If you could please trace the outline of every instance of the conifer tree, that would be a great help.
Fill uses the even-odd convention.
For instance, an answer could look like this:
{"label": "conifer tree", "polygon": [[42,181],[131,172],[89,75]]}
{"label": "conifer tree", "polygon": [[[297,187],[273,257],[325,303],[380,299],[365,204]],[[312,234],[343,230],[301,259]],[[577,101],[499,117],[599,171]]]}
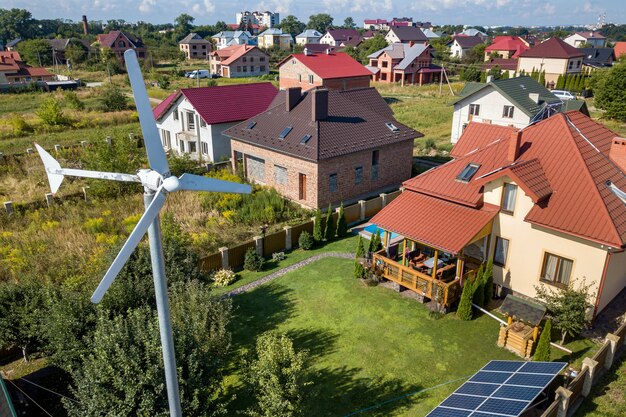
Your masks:
{"label": "conifer tree", "polygon": [[538,80],[539,84],[545,87],[546,82],[545,81],[545,70],[543,71],[541,71],[538,77]]}
{"label": "conifer tree", "polygon": [[485,266],[481,265],[476,275],[474,286],[473,297],[473,303],[481,307],[485,306],[484,305],[484,289],[485,285],[484,280],[484,267]]}
{"label": "conifer tree", "polygon": [[545,324],[544,328],[540,335],[533,359],[535,361],[550,361],[551,352],[551,348],[550,344],[551,340],[551,320],[547,320]]}
{"label": "conifer tree", "polygon": [[313,237],[315,242],[319,244],[323,239],[322,228],[321,213],[319,209],[316,210],[314,224]]}
{"label": "conifer tree", "polygon": [[380,229],[378,229],[376,233],[377,234],[372,235],[371,240],[370,238],[369,252],[371,253],[375,252],[379,250],[381,246],[381,242]]}
{"label": "conifer tree", "polygon": [[326,222],[324,230],[324,237],[326,241],[330,241],[334,238],[335,230],[336,230],[334,224],[332,213],[332,208],[330,204],[329,203],[328,210],[326,217]]}
{"label": "conifer tree", "polygon": [[564,78],[562,74],[559,76],[557,80],[556,86],[555,88],[559,90],[563,89],[564,83]]}
{"label": "conifer tree", "polygon": [[472,301],[474,289],[474,283],[468,279],[463,284],[462,293],[461,297],[457,311],[457,316],[462,320],[470,321],[473,318]]}
{"label": "conifer tree", "polygon": [[339,238],[345,237],[347,235],[348,229],[346,221],[343,203],[341,203],[338,215],[336,233]]}
{"label": "conifer tree", "polygon": [[354,267],[354,277],[360,279],[364,277],[366,272],[364,267],[361,262],[361,261],[364,256],[365,251],[363,241],[361,236],[359,234],[359,237],[355,256]]}
{"label": "conifer tree", "polygon": [[488,262],[484,272],[484,300],[485,306],[489,304],[493,297],[493,261],[491,258]]}

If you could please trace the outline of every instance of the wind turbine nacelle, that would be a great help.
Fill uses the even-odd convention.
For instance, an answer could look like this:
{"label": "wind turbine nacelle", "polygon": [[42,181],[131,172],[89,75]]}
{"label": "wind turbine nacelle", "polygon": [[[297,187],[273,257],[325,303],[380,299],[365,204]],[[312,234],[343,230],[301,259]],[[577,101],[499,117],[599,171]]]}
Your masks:
{"label": "wind turbine nacelle", "polygon": [[141,180],[143,185],[147,188],[156,191],[160,187],[164,180],[162,176],[157,172],[153,170],[145,169],[141,169],[143,170],[139,170],[138,175]]}

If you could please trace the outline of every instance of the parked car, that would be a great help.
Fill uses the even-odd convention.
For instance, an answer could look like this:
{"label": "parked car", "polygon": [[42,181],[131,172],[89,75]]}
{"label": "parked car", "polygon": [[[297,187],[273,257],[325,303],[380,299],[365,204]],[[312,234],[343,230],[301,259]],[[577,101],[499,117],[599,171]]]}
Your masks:
{"label": "parked car", "polygon": [[188,77],[191,78],[211,78],[211,75],[209,71],[207,70],[195,70],[190,73]]}
{"label": "parked car", "polygon": [[562,90],[552,90],[551,92],[558,98],[562,100],[562,101],[567,100],[573,100],[577,99],[575,95],[568,91]]}

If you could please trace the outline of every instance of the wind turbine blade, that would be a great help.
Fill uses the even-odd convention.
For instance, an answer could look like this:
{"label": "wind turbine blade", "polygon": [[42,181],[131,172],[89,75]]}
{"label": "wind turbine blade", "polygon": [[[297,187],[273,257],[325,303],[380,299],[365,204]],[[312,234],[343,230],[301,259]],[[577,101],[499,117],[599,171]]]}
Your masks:
{"label": "wind turbine blade", "polygon": [[34,144],[41,158],[44,165],[49,182],[52,194],[56,194],[64,178],[63,174],[54,173],[54,171],[61,169],[60,163],[39,145],[36,143]]}
{"label": "wind turbine blade", "polygon": [[143,135],[149,163],[152,169],[156,171],[165,177],[169,176],[169,168],[166,155],[161,143],[153,113],[147,93],[139,64],[134,50],[130,49],[124,53],[125,62],[131,85]]}
{"label": "wind turbine blade", "polygon": [[179,190],[202,191],[227,193],[250,194],[251,192],[251,188],[248,184],[243,184],[227,181],[210,178],[192,174],[184,173],[179,179]]}
{"label": "wind turbine blade", "polygon": [[92,303],[96,303],[100,302],[104,295],[111,285],[147,231],[151,224],[157,217],[166,200],[166,193],[161,186],[155,195],[152,201],[135,227],[93,294],[91,298]]}

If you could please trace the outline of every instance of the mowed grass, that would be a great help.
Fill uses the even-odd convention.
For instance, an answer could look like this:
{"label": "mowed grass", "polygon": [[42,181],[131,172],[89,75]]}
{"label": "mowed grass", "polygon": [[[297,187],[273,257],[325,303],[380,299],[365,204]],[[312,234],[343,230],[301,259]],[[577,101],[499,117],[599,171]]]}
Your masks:
{"label": "mowed grass", "polygon": [[[204,87],[208,86],[210,79],[193,79],[180,76],[170,76],[170,85],[165,89],[157,87],[152,87],[148,86],[148,93],[150,97],[163,100],[176,90],[183,88],[189,88]],[[214,79],[218,86],[265,82],[271,82],[278,88],[278,77],[277,75],[269,80],[258,77],[228,78],[220,78]]]}
{"label": "mowed grass", "polygon": [[[417,395],[412,395],[358,415],[367,416],[423,416],[461,384],[463,378],[472,374],[491,359],[517,359],[514,355],[496,346],[498,323],[484,315],[470,322],[459,321],[453,313],[439,320],[430,319],[425,306],[383,287],[366,287],[352,277],[353,264],[352,260],[324,258],[233,299],[236,309],[232,327],[234,344],[237,352],[252,346],[257,336],[268,330],[277,330],[289,334],[298,349],[308,349],[311,359],[310,378],[314,395],[306,396],[307,416],[341,416],[407,394],[448,382],[453,382]],[[228,414],[233,415],[250,404],[241,388],[239,380],[239,356],[234,354],[226,395],[238,395]]]}
{"label": "mowed grass", "polygon": [[622,417],[626,415],[626,355],[622,354],[621,358],[617,362],[612,369],[603,375],[592,390],[590,395],[583,403],[575,415],[577,417]]}

